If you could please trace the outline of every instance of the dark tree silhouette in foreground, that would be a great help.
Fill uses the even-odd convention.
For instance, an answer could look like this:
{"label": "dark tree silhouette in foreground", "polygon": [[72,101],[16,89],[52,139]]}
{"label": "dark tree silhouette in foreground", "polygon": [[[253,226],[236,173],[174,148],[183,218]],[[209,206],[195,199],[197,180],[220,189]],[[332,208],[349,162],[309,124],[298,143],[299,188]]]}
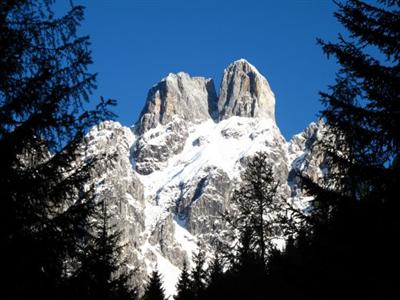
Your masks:
{"label": "dark tree silhouette in foreground", "polygon": [[158,271],[159,270],[154,270],[151,275],[150,277],[143,296],[142,300],[165,300],[165,292],[162,283],[161,277]]}
{"label": "dark tree silhouette in foreground", "polygon": [[246,251],[250,251],[258,256],[263,264],[267,261],[267,257],[268,251],[274,247],[273,239],[280,237],[281,233],[280,220],[280,216],[285,210],[283,200],[279,198],[277,191],[279,184],[274,178],[272,166],[269,162],[268,154],[264,152],[259,152],[250,158],[247,166],[241,177],[242,181],[239,187],[233,192],[232,201],[238,212],[237,216],[232,217],[228,215],[228,220],[234,229],[238,231],[241,236],[239,240],[241,244],[240,250],[244,256]]}
{"label": "dark tree silhouette in foreground", "polygon": [[83,6],[74,6],[62,17],[56,18],[51,10],[52,0],[7,0],[0,2],[0,194],[2,205],[0,212],[0,245],[1,255],[4,259],[2,267],[3,274],[7,274],[2,282],[2,298],[7,299],[60,299],[62,290],[78,255],[80,242],[86,235],[85,225],[92,208],[89,204],[93,198],[93,188],[88,181],[91,167],[96,159],[84,160],[85,154],[80,142],[87,129],[104,119],[112,117],[107,108],[113,101],[102,101],[94,110],[88,111],[84,107],[95,85],[96,75],[88,72],[88,66],[92,63],[88,37],[78,37],[76,31],[83,18]]}
{"label": "dark tree silhouette in foreground", "polygon": [[400,266],[399,252],[400,222],[398,215],[400,204],[396,196],[400,180],[399,149],[400,143],[400,76],[400,18],[399,1],[378,1],[375,5],[362,1],[351,0],[337,3],[338,11],[334,14],[349,32],[334,43],[319,41],[325,53],[336,58],[340,66],[335,84],[330,87],[330,91],[321,94],[325,107],[321,115],[326,120],[328,135],[334,139],[322,139],[321,149],[325,150],[330,171],[319,183],[303,178],[305,187],[315,197],[313,209],[311,230],[301,232],[295,240],[290,242],[283,254],[276,253],[269,264],[270,280],[274,288],[273,294],[285,299],[340,299],[396,299],[398,295],[398,285],[396,273]]}
{"label": "dark tree silhouette in foreground", "polygon": [[242,181],[237,189],[233,192],[232,204],[235,208],[234,213],[228,213],[223,216],[234,235],[232,238],[235,242],[224,249],[223,253],[228,260],[227,270],[223,271],[221,258],[213,263],[213,267],[210,271],[212,276],[205,292],[213,299],[263,299],[264,295],[268,289],[266,265],[269,259],[270,254],[275,248],[274,239],[281,238],[283,233],[281,223],[286,215],[287,204],[278,196],[279,183],[275,181],[273,172],[266,153],[259,152],[249,159],[248,165],[242,175]]}
{"label": "dark tree silhouette in foreground", "polygon": [[174,297],[175,300],[189,300],[194,299],[194,296],[192,290],[193,283],[188,269],[187,266],[186,260],[185,259],[183,266],[177,285],[177,291],[175,296]]}
{"label": "dark tree silhouette in foreground", "polygon": [[192,290],[193,295],[194,299],[198,300],[199,299],[204,299],[204,295],[206,287],[207,277],[207,273],[205,269],[205,265],[206,259],[204,250],[200,249],[197,253],[194,254],[193,260],[194,264],[194,268],[192,270],[190,275],[192,282],[191,290]]}
{"label": "dark tree silhouette in foreground", "polygon": [[208,275],[207,287],[205,294],[205,299],[214,300],[223,299],[224,295],[222,287],[224,283],[224,265],[222,257],[218,248],[213,259],[210,263],[210,265],[207,271]]}
{"label": "dark tree silhouette in foreground", "polygon": [[343,175],[337,190],[344,196],[359,200],[377,202],[392,202],[400,180],[400,164],[399,160],[400,150],[400,80],[399,76],[400,60],[400,35],[399,26],[400,20],[399,1],[379,1],[381,5],[373,6],[362,1],[349,1],[344,4],[338,4],[339,9],[335,16],[346,28],[351,36],[347,38],[340,36],[338,43],[319,42],[327,55],[336,57],[341,67],[335,83],[330,89],[330,93],[321,93],[323,101],[326,107],[321,114],[325,118],[330,129],[335,135],[338,140],[335,146],[344,151],[339,153],[336,149],[326,149],[333,157],[332,163],[337,168],[339,175]]}
{"label": "dark tree silhouette in foreground", "polygon": [[99,204],[99,208],[94,216],[96,217],[94,223],[91,227],[93,236],[90,240],[86,242],[81,255],[80,262],[80,266],[71,280],[70,288],[74,294],[70,298],[116,300],[123,299],[127,300],[132,299],[137,299],[137,291],[130,286],[129,278],[134,275],[125,268],[126,262],[122,256],[123,245],[120,244],[120,232],[116,230],[115,226],[110,226],[108,208],[105,201]]}

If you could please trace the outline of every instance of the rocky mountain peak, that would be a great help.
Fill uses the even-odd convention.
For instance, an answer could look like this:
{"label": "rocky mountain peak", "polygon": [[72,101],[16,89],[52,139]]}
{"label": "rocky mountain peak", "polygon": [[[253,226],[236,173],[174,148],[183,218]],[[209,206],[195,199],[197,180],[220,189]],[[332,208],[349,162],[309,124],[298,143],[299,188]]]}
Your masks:
{"label": "rocky mountain peak", "polygon": [[220,94],[218,102],[219,119],[226,119],[232,116],[251,117],[267,118],[275,120],[275,97],[267,81],[254,66],[244,59],[240,59],[229,65],[224,71],[223,78],[221,83]]}
{"label": "rocky mountain peak", "polygon": [[213,80],[202,77],[192,77],[183,71],[176,74],[171,73],[150,89],[148,93],[147,101],[139,119],[137,129],[139,134],[142,134],[149,129],[154,128],[159,124],[165,125],[171,121],[176,116],[185,121],[189,121],[193,123],[198,123],[207,119],[216,117],[213,113],[217,111],[217,97],[214,85]]}
{"label": "rocky mountain peak", "polygon": [[137,270],[131,284],[142,289],[144,280],[156,267],[163,276],[166,295],[171,297],[176,291],[176,285],[184,259],[193,266],[192,252],[197,252],[199,244],[211,255],[216,249],[216,241],[224,241],[230,230],[221,219],[221,213],[235,210],[230,201],[232,192],[240,181],[240,176],[252,156],[259,151],[267,153],[269,161],[273,162],[274,178],[280,185],[278,191],[279,195],[300,209],[305,209],[311,199],[302,188],[298,174],[304,174],[317,181],[327,172],[323,149],[319,145],[322,138],[326,138],[323,122],[313,123],[303,132],[295,136],[290,142],[286,142],[275,122],[274,115],[275,99],[266,79],[246,60],[241,59],[226,67],[221,85],[221,93],[218,100],[212,80],[201,77],[194,77],[182,72],[168,75],[150,89],[146,103],[139,120],[134,127],[134,131],[116,122],[106,121],[93,128],[84,140],[89,158],[97,154],[111,159],[98,160],[92,175],[93,182],[97,184],[97,197],[110,205],[111,221],[121,233],[121,241],[125,246],[123,254],[127,262],[127,268]]}
{"label": "rocky mountain peak", "polygon": [[275,120],[275,97],[266,79],[254,66],[244,59],[239,59],[228,66],[224,71],[223,78],[221,82],[220,93],[218,98],[212,79],[201,77],[193,77],[184,72],[174,73],[169,74],[149,90],[146,102],[136,127],[137,133],[140,135],[155,127],[159,124],[164,125],[177,118],[184,121],[196,124],[209,119],[220,120],[227,119],[232,116],[262,118]]}

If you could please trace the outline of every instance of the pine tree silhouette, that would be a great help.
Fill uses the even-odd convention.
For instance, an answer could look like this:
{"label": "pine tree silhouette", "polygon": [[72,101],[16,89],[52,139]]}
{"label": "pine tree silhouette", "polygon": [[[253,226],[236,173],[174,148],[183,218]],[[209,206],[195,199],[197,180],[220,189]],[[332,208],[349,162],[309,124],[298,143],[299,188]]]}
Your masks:
{"label": "pine tree silhouette", "polygon": [[[324,178],[316,182],[308,178],[303,178],[303,184],[310,194],[315,196],[309,230],[304,230],[289,244],[284,253],[274,255],[268,265],[269,279],[273,288],[272,295],[278,295],[282,299],[293,299],[296,290],[295,299],[394,299],[398,296],[397,279],[393,274],[400,268],[399,250],[400,222],[397,214],[400,205],[396,196],[400,178],[399,168],[400,88],[399,65],[400,51],[400,20],[399,1],[377,1],[376,5],[368,1],[350,0],[336,3],[338,8],[335,16],[350,34],[340,35],[336,44],[318,40],[325,53],[336,58],[341,67],[335,82],[328,92],[320,93],[325,106],[322,115],[326,122],[327,135],[318,146],[325,151],[329,170]],[[309,278],[313,278],[312,287],[308,287]]]}
{"label": "pine tree silhouette", "polygon": [[211,299],[209,300],[218,299],[223,299],[224,295],[225,295],[224,291],[225,287],[224,288],[225,281],[224,283],[225,276],[223,263],[221,255],[218,249],[207,271],[208,273],[208,279],[206,291],[205,295],[206,295],[205,299]]}
{"label": "pine tree silhouette", "polygon": [[[339,182],[337,190],[343,196],[358,200],[378,202],[399,202],[392,199],[399,183],[400,168],[399,161],[400,145],[399,96],[400,92],[398,70],[400,63],[398,26],[400,15],[397,1],[378,1],[383,4],[375,6],[361,1],[349,1],[343,4],[338,4],[339,10],[335,15],[351,34],[350,38],[346,39],[341,36],[338,43],[330,43],[318,40],[325,53],[336,57],[341,66],[341,71],[333,85],[328,93],[321,93],[322,101],[327,105],[322,114],[335,136],[340,150],[346,150],[340,152],[329,149],[332,156],[332,163],[337,169],[338,175],[335,180],[339,177],[343,179]],[[371,51],[370,47],[375,47],[376,51]]]}
{"label": "pine tree silhouette", "polygon": [[241,251],[255,251],[260,258],[262,263],[266,263],[268,250],[274,248],[273,239],[281,236],[281,231],[279,215],[285,210],[285,202],[279,198],[277,191],[279,183],[275,181],[271,165],[268,160],[268,154],[261,152],[257,152],[249,161],[248,165],[242,175],[242,181],[239,187],[234,192],[232,198],[232,203],[237,207],[238,215],[234,217],[230,217],[232,226],[239,231],[242,244]]}
{"label": "pine tree silhouette", "polygon": [[187,263],[185,259],[183,265],[183,267],[177,285],[177,292],[175,296],[174,297],[175,300],[189,300],[194,299],[194,296],[192,290],[193,283],[190,277],[190,274],[187,267]]}
{"label": "pine tree silhouette", "polygon": [[149,279],[149,281],[145,289],[145,291],[142,300],[165,300],[165,292],[163,286],[162,288],[162,283],[160,274],[159,274],[158,270],[154,270],[151,275]]}
{"label": "pine tree silhouette", "polygon": [[122,257],[122,251],[124,246],[120,244],[120,232],[113,226],[109,226],[109,215],[106,200],[99,204],[99,208],[95,216],[96,220],[92,227],[93,237],[86,242],[82,252],[81,264],[71,280],[70,288],[75,293],[70,298],[95,299],[114,300],[123,299],[137,299],[137,293],[136,289],[132,288],[129,280],[134,274],[125,268],[126,262]]}
{"label": "pine tree silhouette", "polygon": [[204,251],[200,249],[193,257],[194,267],[190,275],[192,283],[191,289],[193,294],[194,299],[198,300],[203,299],[204,299],[207,279],[207,274],[205,268],[205,255]]}
{"label": "pine tree silhouette", "polygon": [[232,238],[236,243],[227,249],[231,253],[227,255],[230,263],[227,270],[223,274],[217,273],[222,277],[219,283],[213,286],[216,294],[227,299],[263,299],[267,289],[267,270],[266,265],[270,255],[275,249],[274,239],[283,237],[283,219],[286,223],[286,213],[288,206],[278,193],[279,183],[275,181],[272,169],[266,153],[259,152],[250,158],[247,166],[242,175],[242,181],[239,186],[234,192],[232,198],[232,204],[236,209],[236,213],[223,215],[234,234]]}
{"label": "pine tree silhouette", "polygon": [[79,244],[85,233],[86,221],[92,210],[89,204],[94,196],[94,187],[89,181],[91,167],[99,157],[84,161],[85,150],[80,143],[87,129],[104,119],[112,117],[107,108],[113,101],[103,101],[91,112],[83,108],[95,86],[96,75],[86,71],[91,62],[88,37],[77,37],[76,30],[83,18],[83,6],[73,6],[65,16],[56,19],[50,8],[52,1],[42,0],[0,1],[0,196],[2,200],[0,235],[0,253],[5,259],[2,270],[7,276],[3,282],[2,295],[5,299],[61,299],[65,278],[70,275],[79,251]]}

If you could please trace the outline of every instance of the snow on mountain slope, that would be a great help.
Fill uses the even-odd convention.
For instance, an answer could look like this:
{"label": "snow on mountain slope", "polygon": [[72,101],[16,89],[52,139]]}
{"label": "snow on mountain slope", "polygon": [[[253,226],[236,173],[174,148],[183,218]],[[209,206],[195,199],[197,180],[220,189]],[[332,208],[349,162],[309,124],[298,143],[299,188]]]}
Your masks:
{"label": "snow on mountain slope", "polygon": [[[144,193],[146,201],[145,215],[146,235],[150,236],[166,223],[171,222],[171,216],[175,229],[175,234],[173,238],[186,250],[185,257],[190,261],[191,252],[197,248],[196,242],[201,242],[203,246],[209,246],[220,237],[215,235],[216,229],[223,229],[219,213],[228,208],[229,196],[234,182],[238,180],[246,158],[258,151],[268,151],[271,155],[271,159],[275,158],[275,169],[284,169],[287,175],[288,169],[286,162],[286,144],[273,120],[236,117],[232,117],[217,123],[211,120],[189,126],[188,130],[189,134],[184,144],[183,150],[169,159],[164,167],[147,175],[137,175],[144,187]],[[172,256],[168,247],[164,247],[158,255],[165,254],[173,257],[172,263],[180,266],[185,258]],[[225,189],[226,193],[222,194],[217,191]],[[154,138],[160,141],[160,135]],[[165,278],[172,275],[163,274]]]}
{"label": "snow on mountain slope", "polygon": [[319,123],[310,126],[305,132],[294,137],[290,143],[286,142],[275,122],[274,111],[275,99],[267,81],[252,65],[243,59],[233,63],[225,70],[218,99],[211,79],[192,77],[185,73],[170,74],[151,89],[146,103],[138,122],[131,128],[123,127],[119,123],[107,121],[94,128],[88,135],[86,142],[90,153],[103,153],[113,157],[112,163],[100,162],[93,175],[94,179],[103,183],[98,198],[107,199],[112,206],[113,222],[123,233],[123,242],[128,245],[124,251],[130,265],[138,268],[133,284],[144,285],[150,271],[157,267],[162,274],[167,295],[173,295],[180,270],[185,259],[190,265],[192,254],[200,245],[211,253],[218,241],[222,239],[226,229],[219,214],[230,209],[230,197],[249,158],[258,151],[266,151],[272,163],[276,179],[281,183],[279,191],[286,199],[302,199],[301,191],[298,187],[295,170],[316,172],[322,160],[315,160],[311,145],[315,140],[322,127]]}
{"label": "snow on mountain slope", "polygon": [[219,168],[228,174],[230,179],[237,178],[241,169],[239,162],[241,158],[253,154],[258,151],[264,150],[268,151],[272,149],[266,147],[266,144],[272,145],[276,141],[283,142],[284,140],[274,122],[269,119],[259,119],[236,117],[232,117],[217,123],[212,120],[208,120],[200,124],[191,126],[183,150],[178,154],[170,158],[167,164],[162,170],[158,170],[148,175],[139,177],[145,186],[145,196],[152,196],[156,195],[167,185],[171,183],[177,183],[189,180],[206,166],[212,165]]}

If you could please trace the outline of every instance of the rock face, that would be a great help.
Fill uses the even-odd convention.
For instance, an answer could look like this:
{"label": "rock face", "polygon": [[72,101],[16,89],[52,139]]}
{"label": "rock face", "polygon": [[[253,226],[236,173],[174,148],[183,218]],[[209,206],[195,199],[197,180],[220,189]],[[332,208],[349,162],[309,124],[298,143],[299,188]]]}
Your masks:
{"label": "rock face", "polygon": [[135,162],[135,168],[138,173],[143,175],[147,175],[166,166],[168,159],[172,156],[182,151],[185,142],[188,136],[188,123],[178,117],[174,117],[171,121],[163,126],[158,126],[147,131],[140,136],[133,149],[133,155]]}
{"label": "rock face", "polygon": [[[130,149],[134,143],[135,137],[130,129],[121,125],[120,123],[111,121],[106,121],[93,128],[87,135],[84,142],[87,146],[88,159],[92,156],[104,156],[104,159],[99,160],[96,164],[92,175],[93,179],[98,183],[97,196],[99,201],[105,201],[108,207],[110,218],[109,222],[111,226],[115,226],[121,234],[121,243],[125,245],[123,256],[128,262],[126,268],[132,269],[141,264],[141,254],[138,248],[144,241],[141,235],[145,227],[145,218],[144,211],[145,207],[144,188],[140,180],[132,168],[130,160]],[[138,277],[132,279],[132,285],[142,285],[142,280],[147,274],[146,270],[138,268]]]}
{"label": "rock face", "polygon": [[231,64],[224,72],[218,101],[212,80],[199,77],[191,77],[185,73],[171,74],[150,89],[148,98],[139,120],[133,128],[124,127],[115,122],[105,122],[92,129],[85,141],[90,154],[102,153],[111,156],[112,161],[99,163],[92,176],[99,184],[98,198],[107,199],[110,205],[114,223],[123,233],[123,241],[127,246],[125,250],[129,268],[134,267],[138,270],[135,284],[142,285],[148,273],[157,266],[162,274],[167,295],[173,294],[184,259],[191,261],[191,256],[200,243],[211,254],[217,241],[222,239],[227,230],[219,214],[230,209],[230,197],[250,157],[258,151],[265,151],[273,165],[275,179],[280,182],[279,193],[289,201],[303,201],[302,192],[298,185],[297,170],[318,177],[324,165],[317,148],[313,147],[321,137],[323,123],[313,124],[302,133],[294,137],[290,142],[286,142],[275,122],[274,113],[275,98],[266,80],[248,61],[240,60]]}
{"label": "rock face", "polygon": [[217,97],[213,81],[214,80],[201,77],[192,77],[185,73],[181,72],[175,74],[170,74],[150,89],[145,106],[141,114],[137,128],[139,134],[142,134],[148,130],[155,127],[159,124],[165,125],[171,121],[174,117],[178,117],[185,121],[197,123],[211,118],[216,118],[217,106]]}
{"label": "rock face", "polygon": [[302,132],[292,137],[288,145],[289,155],[292,159],[291,169],[289,174],[288,181],[291,188],[292,197],[301,198],[304,192],[301,188],[299,174],[310,179],[315,182],[324,177],[324,176],[328,171],[328,159],[321,145],[322,140],[325,143],[329,141],[334,145],[334,137],[327,130],[325,123],[321,119],[317,122],[313,122]]}
{"label": "rock face", "polygon": [[231,64],[225,69],[221,85],[220,96],[218,102],[218,107],[220,114],[220,119],[225,119],[234,116],[249,117],[270,118],[275,121],[275,98],[266,79],[259,73],[257,69],[245,60],[241,59]]}

